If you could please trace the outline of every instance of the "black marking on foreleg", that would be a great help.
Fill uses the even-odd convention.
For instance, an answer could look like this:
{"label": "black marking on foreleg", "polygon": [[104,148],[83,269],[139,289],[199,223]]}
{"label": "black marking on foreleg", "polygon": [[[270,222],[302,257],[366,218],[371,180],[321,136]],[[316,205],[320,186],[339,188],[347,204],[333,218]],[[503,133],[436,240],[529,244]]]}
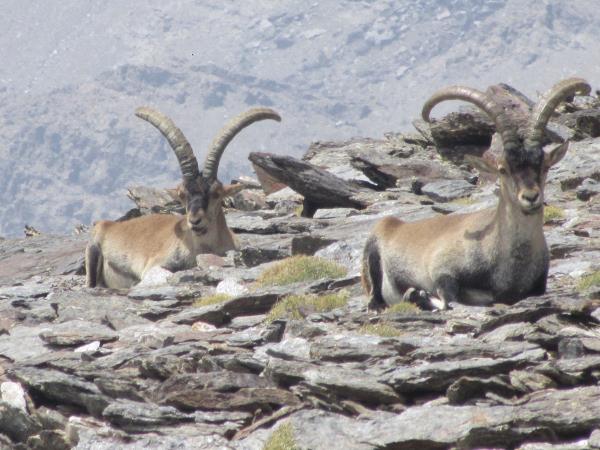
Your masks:
{"label": "black marking on foreleg", "polygon": [[387,305],[384,300],[382,294],[382,286],[383,276],[381,262],[381,257],[377,243],[377,239],[373,236],[368,238],[365,247],[363,257],[366,268],[364,276],[368,277],[368,282],[370,286],[370,300],[368,306],[369,310],[376,310],[376,311],[384,309]]}
{"label": "black marking on foreleg", "polygon": [[86,285],[89,287],[95,287],[99,285],[101,281],[102,259],[102,254],[100,249],[97,244],[89,244],[86,248],[85,262],[86,276]]}
{"label": "black marking on foreleg", "polygon": [[547,265],[545,269],[542,273],[534,283],[528,295],[534,296],[538,296],[542,295],[546,293],[546,289],[548,273],[548,269]]}

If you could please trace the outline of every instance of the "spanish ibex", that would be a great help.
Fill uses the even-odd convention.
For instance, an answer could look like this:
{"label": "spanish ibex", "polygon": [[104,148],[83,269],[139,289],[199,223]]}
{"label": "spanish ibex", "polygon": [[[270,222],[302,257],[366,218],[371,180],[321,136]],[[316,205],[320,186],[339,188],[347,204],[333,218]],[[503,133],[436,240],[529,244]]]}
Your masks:
{"label": "spanish ibex", "polygon": [[451,301],[474,305],[487,305],[494,302],[513,303],[526,297],[545,293],[549,263],[549,255],[543,231],[543,218],[544,184],[549,168],[562,159],[568,147],[568,140],[545,152],[543,148],[547,123],[560,102],[576,94],[589,95],[590,87],[583,79],[573,78],[556,83],[535,105],[525,126],[521,124],[486,94],[475,89],[461,86],[451,86],[437,92],[423,105],[422,118],[429,123],[429,115],[434,106],[445,100],[462,100],[472,103],[485,112],[493,120],[503,148],[502,154],[490,160],[472,157],[467,160],[479,170],[498,176],[500,185],[499,201],[497,207],[470,213],[436,217],[409,223],[390,217],[381,219],[366,242],[363,256],[362,281],[370,301],[370,309],[379,309],[398,302],[416,292],[429,301],[427,306],[445,309]]}
{"label": "spanish ibex", "polygon": [[201,253],[223,254],[229,250],[238,249],[239,242],[227,225],[222,205],[222,199],[243,189],[243,185],[223,185],[217,178],[219,162],[226,147],[236,134],[254,122],[267,119],[281,121],[280,117],[275,111],[265,108],[254,108],[232,119],[221,131],[212,143],[201,172],[190,144],[181,131],[167,116],[147,107],[141,107],[136,110],[136,115],[154,125],[165,137],[176,155],[182,172],[183,181],[176,190],[179,199],[186,209],[185,216],[153,214],[121,222],[101,221],[95,224],[91,234],[91,240],[86,249],[86,279],[88,287],[101,286],[113,288],[127,288],[140,281],[150,269],[159,268],[172,272],[195,267],[197,255]]}

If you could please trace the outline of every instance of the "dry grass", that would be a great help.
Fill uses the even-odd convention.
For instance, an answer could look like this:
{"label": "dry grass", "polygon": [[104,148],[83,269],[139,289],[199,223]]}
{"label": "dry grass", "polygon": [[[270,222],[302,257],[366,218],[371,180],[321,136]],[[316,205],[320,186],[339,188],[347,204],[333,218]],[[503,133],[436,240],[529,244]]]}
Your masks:
{"label": "dry grass", "polygon": [[600,286],[600,270],[583,276],[578,283],[577,288],[578,291],[581,292],[587,291],[589,289],[595,287]]}
{"label": "dry grass", "polygon": [[404,333],[389,323],[383,322],[371,324],[365,324],[358,329],[359,333],[369,335],[374,335],[382,337],[398,337],[403,335]]}
{"label": "dry grass", "polygon": [[417,313],[421,311],[418,306],[412,303],[406,301],[402,301],[389,307],[385,312],[392,313]]}
{"label": "dry grass", "polygon": [[305,295],[291,295],[284,298],[275,304],[267,316],[267,321],[270,322],[277,319],[283,318],[297,320],[302,319],[308,315],[313,313],[326,312],[346,305],[350,294],[346,291],[340,291],[335,293],[320,295],[309,294]]}
{"label": "dry grass", "polygon": [[458,198],[451,201],[450,203],[457,205],[465,206],[469,206],[475,204],[475,200],[470,197],[461,197],[463,198]]}
{"label": "dry grass", "polygon": [[214,304],[223,302],[232,298],[230,295],[224,294],[216,294],[212,295],[199,298],[194,302],[193,307],[200,307]]}
{"label": "dry grass", "polygon": [[303,281],[312,281],[324,278],[339,278],[346,275],[347,269],[336,263],[325,259],[312,256],[298,255],[280,261],[274,264],[263,272],[258,278],[255,284],[259,287],[268,286],[280,286]]}
{"label": "dry grass", "polygon": [[546,223],[554,221],[561,220],[565,218],[565,214],[564,210],[558,207],[549,205],[544,207],[544,223]]}
{"label": "dry grass", "polygon": [[299,448],[296,441],[292,424],[288,422],[279,426],[271,435],[264,445],[263,450],[298,450]]}

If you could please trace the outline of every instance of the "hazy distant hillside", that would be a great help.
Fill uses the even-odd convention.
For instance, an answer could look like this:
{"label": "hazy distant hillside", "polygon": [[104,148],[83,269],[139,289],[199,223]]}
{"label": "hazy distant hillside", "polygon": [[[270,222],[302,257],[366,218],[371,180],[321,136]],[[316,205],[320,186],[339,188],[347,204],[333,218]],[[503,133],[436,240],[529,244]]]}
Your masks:
{"label": "hazy distant hillside", "polygon": [[223,180],[249,170],[246,153],[257,150],[299,154],[314,140],[342,139],[357,135],[377,136],[386,131],[406,129],[428,95],[435,89],[450,83],[462,83],[482,88],[502,80],[533,96],[562,77],[577,74],[585,77],[597,88],[600,77],[600,47],[597,43],[600,15],[597,0],[524,0],[314,1],[283,0],[275,2],[253,0],[229,2],[182,0],[79,1],[4,0],[0,20],[0,235],[19,235],[27,222],[44,231],[65,232],[78,223],[117,216],[131,206],[124,194],[128,184],[175,185],[179,177],[176,160],[155,129],[132,115],[136,106],[150,104],[170,115],[186,134],[200,157],[216,131],[229,117],[257,104],[273,107],[281,113],[285,121],[257,123],[234,141],[225,156],[220,173]]}

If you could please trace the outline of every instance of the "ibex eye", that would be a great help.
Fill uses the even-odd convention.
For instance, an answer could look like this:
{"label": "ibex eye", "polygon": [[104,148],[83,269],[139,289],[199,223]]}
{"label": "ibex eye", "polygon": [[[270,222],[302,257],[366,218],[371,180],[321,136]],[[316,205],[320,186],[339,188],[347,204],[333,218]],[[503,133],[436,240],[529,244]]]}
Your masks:
{"label": "ibex eye", "polygon": [[503,167],[499,167],[498,169],[499,173],[503,175],[507,174],[507,172],[505,168]]}

